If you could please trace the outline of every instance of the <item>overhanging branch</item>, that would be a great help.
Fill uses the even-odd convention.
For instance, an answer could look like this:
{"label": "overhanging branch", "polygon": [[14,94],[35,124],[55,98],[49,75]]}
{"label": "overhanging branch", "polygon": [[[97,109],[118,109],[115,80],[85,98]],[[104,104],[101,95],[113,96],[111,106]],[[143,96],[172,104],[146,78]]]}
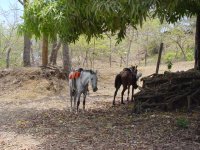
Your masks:
{"label": "overhanging branch", "polygon": [[17,0],[22,4],[20,5],[24,5],[24,4],[22,0]]}

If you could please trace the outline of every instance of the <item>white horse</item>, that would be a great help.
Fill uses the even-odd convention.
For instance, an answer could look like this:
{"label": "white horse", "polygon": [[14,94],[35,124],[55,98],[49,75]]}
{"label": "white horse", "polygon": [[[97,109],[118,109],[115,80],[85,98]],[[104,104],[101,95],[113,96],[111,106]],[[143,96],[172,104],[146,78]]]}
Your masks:
{"label": "white horse", "polygon": [[[96,92],[98,90],[97,85],[97,72],[95,72],[91,70],[82,70],[80,75],[81,76],[76,79],[69,79],[70,94],[71,108],[72,111],[73,107],[73,97],[74,99],[74,107],[76,107],[77,113],[79,107],[81,94],[83,94],[84,95],[83,100],[83,110],[85,110],[85,102],[86,96],[88,92],[88,86],[90,81],[93,91],[94,92]],[[76,102],[77,100],[77,105],[76,106]],[[78,98],[78,102],[77,99],[77,97]]]}

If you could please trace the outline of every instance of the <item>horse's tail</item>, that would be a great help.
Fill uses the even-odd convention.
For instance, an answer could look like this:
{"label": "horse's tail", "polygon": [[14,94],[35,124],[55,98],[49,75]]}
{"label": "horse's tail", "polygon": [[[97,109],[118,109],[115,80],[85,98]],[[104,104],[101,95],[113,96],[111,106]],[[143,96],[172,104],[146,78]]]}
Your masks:
{"label": "horse's tail", "polygon": [[69,83],[70,93],[71,96],[74,96],[76,91],[76,79],[69,79]]}
{"label": "horse's tail", "polygon": [[122,83],[121,79],[121,75],[119,74],[117,74],[115,78],[115,88],[119,87]]}

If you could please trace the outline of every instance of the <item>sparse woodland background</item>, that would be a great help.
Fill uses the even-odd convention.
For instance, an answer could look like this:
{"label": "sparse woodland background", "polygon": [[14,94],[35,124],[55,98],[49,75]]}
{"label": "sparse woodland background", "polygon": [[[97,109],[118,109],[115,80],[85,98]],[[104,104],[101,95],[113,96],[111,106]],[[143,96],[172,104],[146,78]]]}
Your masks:
{"label": "sparse woodland background", "polygon": [[[132,64],[145,65],[151,64],[156,62],[159,48],[161,42],[165,43],[164,44],[164,51],[162,57],[162,63],[181,61],[192,61],[194,58],[194,52],[195,18],[190,19],[186,17],[177,23],[173,24],[166,24],[168,23],[161,24],[158,19],[154,19],[148,20],[143,24],[142,28],[138,27],[138,31],[130,27],[127,30],[127,37],[118,44],[116,40],[117,36],[113,36],[109,33],[104,34],[101,38],[94,38],[88,43],[83,35],[81,36],[77,42],[69,45],[70,56],[72,63],[72,67],[80,67],[93,68],[101,62],[107,62],[111,68],[113,62],[118,64],[120,66],[124,66]],[[6,11],[2,9],[0,11],[0,18],[1,16],[0,24],[0,68],[11,67],[16,67],[23,66],[23,57],[24,41],[24,37],[18,34],[17,26],[23,21],[20,17],[21,14],[19,9],[16,4],[10,5],[10,10]],[[41,58],[42,40],[31,37],[31,66],[37,66],[41,65]],[[48,49],[49,53],[48,54],[49,62],[53,63],[50,59],[53,48],[57,45],[57,65],[61,65],[61,61],[63,57],[62,52],[62,44],[59,45],[59,39],[56,41],[49,41]]]}

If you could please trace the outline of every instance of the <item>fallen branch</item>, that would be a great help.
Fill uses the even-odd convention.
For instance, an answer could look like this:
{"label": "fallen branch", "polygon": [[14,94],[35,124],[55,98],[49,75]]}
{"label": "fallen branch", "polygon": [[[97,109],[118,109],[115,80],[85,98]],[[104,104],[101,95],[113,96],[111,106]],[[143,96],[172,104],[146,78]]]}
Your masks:
{"label": "fallen branch", "polygon": [[198,107],[199,105],[200,97],[200,72],[198,71],[193,70],[189,70],[185,72],[166,72],[163,74],[153,74],[149,76],[142,78],[143,84],[143,86],[138,88],[141,90],[141,91],[134,95],[135,99],[134,113],[135,112],[140,113],[146,109],[151,108],[157,108],[163,110],[174,110],[183,108],[187,108],[189,111],[191,108]]}

